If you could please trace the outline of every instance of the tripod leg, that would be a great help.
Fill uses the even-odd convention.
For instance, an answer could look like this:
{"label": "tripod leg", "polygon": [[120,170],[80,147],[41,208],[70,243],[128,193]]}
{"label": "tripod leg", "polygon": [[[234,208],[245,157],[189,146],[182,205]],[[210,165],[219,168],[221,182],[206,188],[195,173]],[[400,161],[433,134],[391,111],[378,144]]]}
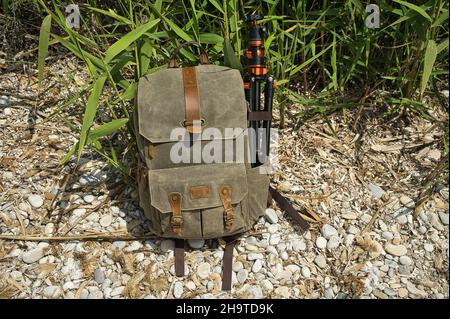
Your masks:
{"label": "tripod leg", "polygon": [[[252,111],[254,112],[259,111],[261,101],[260,100],[261,83],[255,78],[253,76],[250,81],[252,88],[252,100],[253,104],[250,106]],[[259,155],[258,157],[260,147],[259,146],[259,121],[252,121],[251,126],[251,127],[254,131],[254,139],[253,137],[254,144],[254,148],[252,152],[254,154],[255,158],[254,165],[251,167],[255,167],[260,165],[261,163],[259,160]]]}
{"label": "tripod leg", "polygon": [[[272,113],[273,100],[274,90],[274,80],[272,75],[267,75],[264,90],[264,111]],[[264,120],[262,125],[264,134],[263,143],[264,144],[263,149],[263,154],[262,163],[264,163],[268,160],[270,152],[270,132],[271,120]]]}

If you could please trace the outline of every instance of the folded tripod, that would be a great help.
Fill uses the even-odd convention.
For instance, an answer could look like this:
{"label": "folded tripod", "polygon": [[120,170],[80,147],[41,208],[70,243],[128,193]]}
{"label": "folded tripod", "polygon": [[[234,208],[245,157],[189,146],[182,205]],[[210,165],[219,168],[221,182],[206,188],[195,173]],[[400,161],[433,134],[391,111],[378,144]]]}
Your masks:
{"label": "folded tripod", "polygon": [[[244,17],[246,23],[248,23],[247,38],[248,47],[244,50],[243,61],[246,68],[243,76],[244,82],[245,95],[250,109],[248,114],[249,130],[250,159],[253,167],[259,166],[267,161],[270,153],[270,130],[274,90],[275,84],[273,76],[268,73],[265,60],[264,36],[268,34],[265,28],[258,25],[257,21],[262,19],[263,17],[259,15],[249,15]],[[264,105],[261,111],[261,92],[262,84],[264,84]]]}

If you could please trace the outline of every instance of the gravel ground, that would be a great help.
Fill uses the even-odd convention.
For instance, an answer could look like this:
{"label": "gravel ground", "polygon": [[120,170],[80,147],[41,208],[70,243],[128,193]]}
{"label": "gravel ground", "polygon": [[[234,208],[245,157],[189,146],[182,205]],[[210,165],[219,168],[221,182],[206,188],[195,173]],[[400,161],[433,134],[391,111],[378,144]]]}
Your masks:
{"label": "gravel ground", "polygon": [[[350,112],[331,116],[328,123],[318,120],[310,121],[295,131],[290,128],[281,130],[281,139],[279,160],[281,167],[272,178],[274,185],[294,202],[311,224],[311,230],[301,236],[288,218],[275,207],[269,208],[251,232],[241,237],[236,249],[233,267],[233,291],[225,292],[220,291],[223,243],[219,241],[219,248],[211,249],[203,240],[189,241],[191,248],[186,254],[186,277],[174,277],[174,241],[153,239],[144,216],[137,203],[136,191],[124,182],[119,174],[94,153],[85,152],[77,168],[73,161],[62,167],[57,163],[77,139],[59,118],[48,118],[59,99],[75,94],[86,85],[84,75],[72,60],[51,67],[48,85],[52,87],[37,101],[36,72],[28,70],[22,74],[13,73],[0,75],[0,288],[0,298],[339,298],[448,298],[449,221],[448,182],[437,183],[431,192],[424,192],[425,181],[444,154],[442,143],[444,132],[437,126],[422,119],[412,118],[408,124],[385,120],[368,109],[362,118],[359,133],[355,134],[350,124],[355,115]],[[35,237],[54,236],[104,236],[105,232],[118,240],[38,241]],[[76,104],[65,111],[67,119],[76,125]],[[28,240],[10,240],[6,236],[27,236]],[[447,116],[436,111],[433,116],[440,118]],[[75,78],[75,84],[68,85],[70,76]],[[34,133],[26,128],[34,122]],[[127,240],[134,235],[140,240]]]}

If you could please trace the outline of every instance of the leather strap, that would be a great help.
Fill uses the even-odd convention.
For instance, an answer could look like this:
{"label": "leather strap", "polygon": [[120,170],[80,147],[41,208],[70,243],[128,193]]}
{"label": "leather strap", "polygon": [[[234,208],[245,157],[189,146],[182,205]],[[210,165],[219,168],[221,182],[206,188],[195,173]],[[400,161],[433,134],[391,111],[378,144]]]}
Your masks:
{"label": "leather strap", "polygon": [[269,195],[270,195],[272,199],[274,199],[280,208],[280,209],[284,211],[299,225],[301,233],[303,233],[307,231],[310,227],[308,223],[302,218],[294,207],[290,204],[288,200],[275,189],[273,187],[269,187]]}
{"label": "leather strap", "polygon": [[177,46],[174,51],[169,61],[169,68],[177,68],[178,66],[177,62],[176,61],[176,57],[179,53],[180,50],[184,47],[190,45],[195,45],[199,47],[200,51],[200,64],[209,64],[209,60],[208,56],[206,52],[197,41],[187,41]]}
{"label": "leather strap", "polygon": [[184,266],[184,254],[185,250],[184,245],[185,247],[185,241],[182,239],[175,239],[175,250],[174,254],[175,258],[175,272],[177,277],[181,277],[184,276],[185,271]]}
{"label": "leather strap", "polygon": [[[185,101],[185,118],[184,125],[190,133],[201,133],[201,128],[200,105],[200,101],[197,84],[196,71],[195,67],[186,67],[182,69],[183,75],[183,81]],[[195,123],[194,121],[199,121]]]}
{"label": "leather strap", "polygon": [[233,218],[233,211],[231,203],[231,194],[232,190],[230,186],[222,186],[219,191],[219,195],[224,208],[224,220],[225,230],[229,231],[232,228],[234,216]]}
{"label": "leather strap", "polygon": [[268,111],[250,111],[252,112],[248,112],[247,115],[248,121],[259,121],[268,120],[268,121],[272,120],[272,113]]}
{"label": "leather strap", "polygon": [[181,231],[181,228],[183,223],[181,209],[181,194],[177,192],[173,192],[168,195],[169,202],[171,206],[172,212],[172,219],[171,223],[172,225],[172,229],[175,234],[180,235]]}
{"label": "leather strap", "polygon": [[222,290],[228,291],[231,290],[232,278],[232,269],[233,255],[233,251],[236,241],[231,237],[226,237],[228,238],[224,238],[224,239],[226,243],[223,256],[222,281]]}

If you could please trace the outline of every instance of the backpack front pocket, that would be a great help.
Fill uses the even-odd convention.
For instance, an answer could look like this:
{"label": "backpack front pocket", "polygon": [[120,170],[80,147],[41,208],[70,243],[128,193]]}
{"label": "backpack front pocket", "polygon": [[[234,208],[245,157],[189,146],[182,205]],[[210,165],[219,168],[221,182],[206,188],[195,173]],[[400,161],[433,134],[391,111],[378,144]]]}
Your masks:
{"label": "backpack front pocket", "polygon": [[152,228],[159,236],[168,237],[193,239],[204,238],[214,238],[226,236],[245,231],[248,212],[247,196],[248,192],[245,165],[241,163],[216,164],[200,165],[154,170],[148,170],[148,179],[149,185],[152,220],[159,221],[159,226],[155,222]]}

